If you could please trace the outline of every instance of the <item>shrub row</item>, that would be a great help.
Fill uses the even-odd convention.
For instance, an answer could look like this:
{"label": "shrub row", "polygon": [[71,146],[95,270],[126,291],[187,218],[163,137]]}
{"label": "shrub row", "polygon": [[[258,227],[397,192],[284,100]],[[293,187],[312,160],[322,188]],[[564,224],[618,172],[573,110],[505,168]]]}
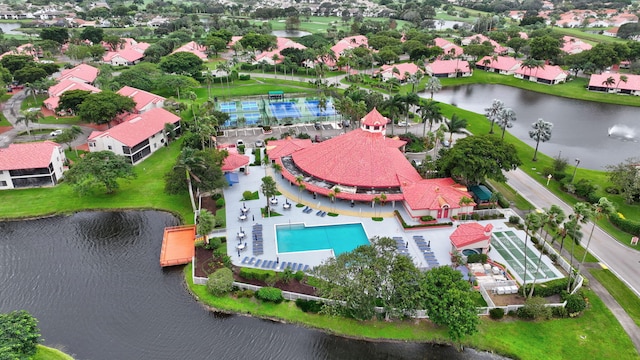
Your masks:
{"label": "shrub row", "polygon": [[394,212],[395,216],[399,219],[404,229],[417,228],[422,228],[438,226],[452,226],[453,224],[452,222],[440,223],[433,223],[414,225],[408,225],[404,220],[398,210],[394,210]]}
{"label": "shrub row", "polygon": [[282,295],[282,290],[277,288],[269,287],[264,287],[257,291],[255,297],[261,300],[269,302],[278,303],[282,302],[284,299]]}
{"label": "shrub row", "polygon": [[[560,294],[567,289],[568,278],[562,278],[543,283],[542,284],[538,283],[535,284],[534,292],[534,296],[546,297]],[[532,284],[529,283],[524,286],[520,288],[520,293],[528,294],[531,288]]]}
{"label": "shrub row", "polygon": [[261,159],[261,149],[255,149],[254,148],[253,153],[255,157],[254,165],[259,166],[262,164]]}
{"label": "shrub row", "polygon": [[640,222],[633,221],[623,218],[616,214],[615,214],[609,218],[610,222],[615,226],[621,230],[628,233],[632,234],[636,236],[640,236]]}
{"label": "shrub row", "polygon": [[297,307],[301,309],[303,312],[308,313],[317,313],[321,311],[323,306],[323,303],[321,302],[310,300],[296,299],[295,303]]}
{"label": "shrub row", "polygon": [[239,276],[243,278],[248,280],[252,280],[265,281],[271,276],[276,277],[276,272],[272,270],[265,270],[250,268],[240,268]]}
{"label": "shrub row", "polygon": [[487,254],[472,254],[467,257],[467,262],[470,263],[480,263],[484,264],[487,262],[488,258]]}

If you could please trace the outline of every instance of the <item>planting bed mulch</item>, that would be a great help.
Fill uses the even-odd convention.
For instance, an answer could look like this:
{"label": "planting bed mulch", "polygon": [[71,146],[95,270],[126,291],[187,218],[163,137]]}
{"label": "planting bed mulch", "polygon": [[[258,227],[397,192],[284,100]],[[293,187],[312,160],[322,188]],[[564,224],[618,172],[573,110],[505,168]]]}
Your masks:
{"label": "planting bed mulch", "polygon": [[216,200],[212,199],[212,197],[210,196],[204,196],[206,197],[202,197],[201,202],[202,200],[202,208],[207,210],[213,214],[214,216],[217,210],[216,205]]}
{"label": "planting bed mulch", "polygon": [[8,126],[0,126],[0,134],[1,134],[8,131],[12,129],[14,127]]}
{"label": "planting bed mulch", "polygon": [[[223,267],[222,261],[213,260],[213,251],[202,248],[196,248],[194,268],[195,276],[200,277],[207,277],[217,269]],[[279,281],[273,286],[284,291],[299,293],[308,295],[317,296],[314,287],[300,282],[292,278],[289,283]],[[233,268],[234,278],[236,281],[259,286],[267,286],[267,284],[261,281],[253,280],[249,280],[242,278],[238,275],[240,270],[239,266]]]}

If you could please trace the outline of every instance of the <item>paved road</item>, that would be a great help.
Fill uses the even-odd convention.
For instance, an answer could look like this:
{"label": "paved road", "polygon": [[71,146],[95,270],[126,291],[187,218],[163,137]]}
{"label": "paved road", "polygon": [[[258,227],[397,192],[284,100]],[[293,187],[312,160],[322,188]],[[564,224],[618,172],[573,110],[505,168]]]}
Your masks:
{"label": "paved road", "polygon": [[[596,226],[594,230],[590,246],[591,251],[601,263],[605,265],[633,290],[640,297],[640,276],[638,276],[640,269],[640,252],[625,246],[621,244],[601,229]],[[531,178],[521,170],[507,172],[508,184],[530,202],[538,208],[548,208],[554,204],[561,206],[567,214],[572,213],[572,208],[566,204],[552,193],[544,186]],[[590,222],[583,226],[583,231],[585,235],[582,243],[586,243],[590,232],[592,228],[592,223]]]}

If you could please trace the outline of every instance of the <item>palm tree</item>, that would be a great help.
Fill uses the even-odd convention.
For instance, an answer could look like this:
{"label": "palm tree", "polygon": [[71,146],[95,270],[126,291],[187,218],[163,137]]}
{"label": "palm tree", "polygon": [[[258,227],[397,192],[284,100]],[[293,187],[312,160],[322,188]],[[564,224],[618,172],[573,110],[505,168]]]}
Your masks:
{"label": "palm tree", "polygon": [[[56,141],[67,144],[69,151],[71,148],[71,143],[82,133],[82,129],[76,125],[72,125],[72,126],[63,130],[61,134],[56,137]],[[78,152],[75,148],[75,155],[78,156]]]}
{"label": "palm tree", "polygon": [[628,80],[628,76],[624,75],[620,75],[619,78],[619,80],[616,85],[616,91],[619,88],[620,82],[624,82],[626,84]]}
{"label": "palm tree", "polygon": [[404,100],[402,96],[398,94],[384,101],[383,107],[388,113],[391,120],[391,134],[393,137],[395,126],[395,120],[399,114],[404,111]]}
{"label": "palm tree", "polygon": [[[546,210],[541,214],[543,226],[542,227],[543,231],[545,225],[555,229],[558,225],[564,221],[565,217],[564,211],[560,207],[556,205],[552,205],[550,209]],[[538,273],[542,260],[543,252],[541,250],[539,255],[538,260],[534,274]],[[537,279],[537,277],[534,277],[534,280],[531,286],[530,291],[528,297],[532,297]],[[545,236],[543,240],[546,245],[547,240],[548,230],[545,231]]]}
{"label": "palm tree", "polygon": [[270,217],[270,204],[269,202],[272,197],[276,195],[277,191],[276,183],[275,183],[274,179],[270,176],[266,176],[262,178],[262,183],[260,188],[263,194],[265,195],[266,199],[268,217]]}
{"label": "palm tree", "polygon": [[280,59],[280,56],[278,54],[274,54],[272,57],[272,58],[274,65],[274,77],[277,78],[277,64]]}
{"label": "palm tree", "polygon": [[602,86],[603,85],[608,88],[609,88],[615,84],[616,84],[616,82],[613,76],[610,76],[602,82]]}
{"label": "palm tree", "polygon": [[425,137],[426,131],[426,123],[429,122],[429,132],[432,132],[432,127],[434,123],[438,123],[442,121],[443,117],[439,106],[432,100],[431,99],[422,102],[419,110],[423,124],[423,137]]}
{"label": "palm tree", "polygon": [[510,108],[505,108],[499,113],[497,121],[499,127],[502,128],[502,134],[501,139],[503,140],[505,135],[506,129],[506,128],[510,128],[513,126],[513,122],[516,121],[516,113]]}
{"label": "palm tree", "polygon": [[21,116],[16,119],[16,124],[24,122],[28,135],[31,136],[30,131],[29,124],[37,123],[43,116],[41,112],[39,111],[31,111],[25,110],[27,111],[22,111],[20,112]]}
{"label": "palm tree", "polygon": [[[523,282],[522,288],[526,290],[526,280],[528,263],[527,256],[528,258],[527,246],[527,242],[529,237],[539,230],[542,226],[542,218],[541,214],[536,211],[528,213],[525,219],[525,238],[523,251],[524,253],[524,270],[522,278]],[[534,276],[535,279],[535,273]]]}
{"label": "palm tree", "polygon": [[[571,234],[569,234],[573,237],[572,248],[570,254],[570,270],[573,266],[573,262],[575,245],[579,242],[583,235],[580,229],[581,225],[587,222],[593,215],[591,207],[588,203],[579,202],[573,205],[573,214],[569,217],[574,221],[575,225]],[[570,271],[569,280],[567,286],[567,293],[571,288],[571,283],[572,275]]]}
{"label": "palm tree", "polygon": [[615,205],[605,197],[601,197],[598,202],[592,205],[592,227],[585,249],[585,251],[576,271],[576,276],[580,271],[581,267],[584,263],[587,255],[592,237],[597,221],[604,217],[608,217],[616,212]]}
{"label": "palm tree", "polygon": [[454,113],[449,121],[445,120],[445,123],[450,133],[449,143],[452,144],[453,142],[453,133],[456,133],[463,129],[467,127],[468,123],[466,119],[458,117],[457,114]]}
{"label": "palm tree", "polygon": [[184,170],[185,172],[190,199],[193,211],[197,210],[193,191],[192,178],[197,182],[201,182],[200,178],[194,173],[198,170],[202,170],[206,169],[205,160],[197,154],[197,150],[187,147],[182,150],[182,151],[174,168]]}
{"label": "palm tree", "polygon": [[553,125],[551,122],[547,122],[540,118],[537,122],[532,123],[533,130],[529,130],[529,137],[536,141],[536,146],[533,157],[532,161],[537,161],[537,154],[540,141],[545,142],[550,140],[552,132]]}
{"label": "palm tree", "polygon": [[298,202],[300,202],[301,194],[301,193],[306,187],[304,184],[304,178],[301,176],[297,176],[295,180],[298,186],[299,191],[299,195]]}
{"label": "palm tree", "polygon": [[[458,204],[461,208],[466,206],[474,202],[473,199],[470,198],[466,196],[462,196],[460,199]],[[466,213],[464,213],[465,219],[466,221],[468,213]],[[455,117],[455,114],[454,115]],[[453,120],[453,117],[452,118]]]}
{"label": "palm tree", "polygon": [[495,99],[494,99],[490,107],[489,108],[485,108],[485,115],[491,122],[490,134],[492,134],[495,132],[493,130],[495,122],[499,119],[499,115],[505,108],[504,104],[501,100]]}
{"label": "palm tree", "polygon": [[439,92],[442,88],[440,81],[437,77],[433,76],[431,77],[430,77],[425,86],[425,91],[431,92],[430,93],[430,98],[433,99],[434,93],[435,93]]}
{"label": "palm tree", "polygon": [[533,69],[542,68],[544,68],[544,61],[531,58],[530,58],[523,60],[520,66],[520,68],[529,70],[529,76],[531,76],[531,73]]}
{"label": "palm tree", "polygon": [[[406,125],[408,125],[408,118],[410,110],[410,106],[414,105],[418,105],[420,102],[420,98],[416,93],[412,92],[411,92],[401,97],[404,101],[405,106],[404,110],[405,116],[405,121]],[[408,127],[409,126],[405,126],[405,135],[408,131]]]}

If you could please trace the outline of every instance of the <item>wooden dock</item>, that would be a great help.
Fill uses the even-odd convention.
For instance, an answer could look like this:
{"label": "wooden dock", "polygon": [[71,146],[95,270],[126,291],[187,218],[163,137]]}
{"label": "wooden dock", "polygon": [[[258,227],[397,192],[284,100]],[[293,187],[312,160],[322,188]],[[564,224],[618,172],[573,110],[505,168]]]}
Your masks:
{"label": "wooden dock", "polygon": [[163,240],[160,257],[160,263],[161,267],[180,265],[186,264],[192,261],[195,251],[196,225],[186,225],[182,226],[168,227],[164,229]]}

